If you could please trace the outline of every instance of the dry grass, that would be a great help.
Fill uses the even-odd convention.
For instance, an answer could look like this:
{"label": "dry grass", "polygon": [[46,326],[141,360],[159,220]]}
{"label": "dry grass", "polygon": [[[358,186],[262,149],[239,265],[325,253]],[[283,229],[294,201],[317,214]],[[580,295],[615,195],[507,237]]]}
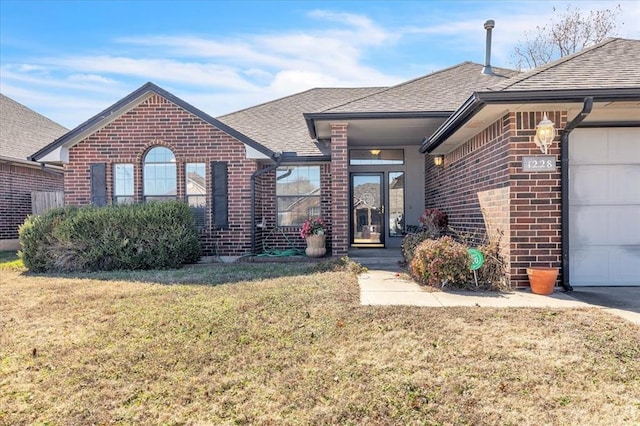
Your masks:
{"label": "dry grass", "polygon": [[[356,275],[349,271],[313,272],[306,264],[221,266],[134,274],[135,282],[114,274],[56,277],[27,275],[13,270],[0,271],[0,423],[5,424],[456,424],[560,424],[620,425],[640,423],[640,328],[597,310],[575,310],[459,308],[359,307]],[[198,284],[169,284],[183,280]],[[235,284],[209,285],[227,280]],[[264,273],[277,278],[260,279]]]}

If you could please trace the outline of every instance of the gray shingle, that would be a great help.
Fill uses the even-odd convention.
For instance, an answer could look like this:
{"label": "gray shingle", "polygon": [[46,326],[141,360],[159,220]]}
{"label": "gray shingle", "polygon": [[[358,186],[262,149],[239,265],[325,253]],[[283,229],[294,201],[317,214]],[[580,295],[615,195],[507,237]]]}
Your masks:
{"label": "gray shingle", "polygon": [[640,40],[612,38],[578,52],[514,77],[491,88],[492,90],[501,91],[558,90],[602,88],[619,88],[638,87],[640,83]]}
{"label": "gray shingle", "polygon": [[244,134],[275,152],[290,151],[296,152],[298,156],[315,156],[324,154],[319,146],[311,138],[302,113],[319,112],[331,107],[378,92],[383,88],[316,88],[239,111],[219,117],[218,120]]}
{"label": "gray shingle", "polygon": [[27,161],[27,157],[69,131],[62,126],[4,95],[0,94],[0,156],[14,158]]}
{"label": "gray shingle", "polygon": [[455,66],[438,71],[419,78],[402,83],[366,97],[343,105],[326,110],[325,112],[407,112],[430,111],[454,111],[475,91],[485,90],[499,81],[507,79],[519,73],[516,71],[493,67],[495,75],[486,75],[481,73],[482,65],[469,62],[464,62]]}

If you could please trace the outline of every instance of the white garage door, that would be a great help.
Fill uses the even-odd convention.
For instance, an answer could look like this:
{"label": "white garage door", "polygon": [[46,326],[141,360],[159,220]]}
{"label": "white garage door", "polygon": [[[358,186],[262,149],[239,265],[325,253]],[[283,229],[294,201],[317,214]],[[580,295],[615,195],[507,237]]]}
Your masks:
{"label": "white garage door", "polygon": [[570,257],[570,284],[576,286],[600,286],[604,285],[623,286],[640,285],[640,128],[603,128],[599,129],[576,129],[570,134],[569,151],[569,227]]}

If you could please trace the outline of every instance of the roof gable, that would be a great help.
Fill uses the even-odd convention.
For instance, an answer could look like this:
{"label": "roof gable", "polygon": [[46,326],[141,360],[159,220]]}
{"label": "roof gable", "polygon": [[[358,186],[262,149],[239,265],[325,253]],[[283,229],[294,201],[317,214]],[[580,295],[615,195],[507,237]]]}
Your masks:
{"label": "roof gable", "polygon": [[62,162],[64,155],[56,155],[52,160],[50,154],[57,152],[62,148],[68,148],[73,146],[150,98],[154,94],[160,96],[211,125],[228,134],[248,146],[269,157],[275,157],[275,153],[242,133],[205,113],[149,81],[133,92],[103,111],[94,116],[32,155],[31,160],[47,162]]}
{"label": "roof gable", "polygon": [[26,161],[28,156],[35,151],[50,143],[68,131],[66,128],[4,95],[0,94],[0,134],[0,156]]}

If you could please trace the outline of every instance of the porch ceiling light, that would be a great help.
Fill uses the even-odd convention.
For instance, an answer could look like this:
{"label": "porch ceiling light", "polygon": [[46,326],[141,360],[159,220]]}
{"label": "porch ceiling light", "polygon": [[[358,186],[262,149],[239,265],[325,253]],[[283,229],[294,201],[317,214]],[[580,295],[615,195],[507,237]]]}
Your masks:
{"label": "porch ceiling light", "polygon": [[380,154],[381,150],[377,149],[374,149],[370,150],[370,152],[371,154],[376,156]]}
{"label": "porch ceiling light", "polygon": [[534,139],[534,141],[538,147],[539,147],[543,154],[548,154],[548,149],[553,141],[555,134],[555,127],[553,122],[549,120],[545,112],[543,118],[536,127],[536,133]]}
{"label": "porch ceiling light", "polygon": [[433,161],[434,159],[434,165],[438,167],[442,166],[444,162],[444,157],[441,155],[437,155],[439,156],[434,156]]}

